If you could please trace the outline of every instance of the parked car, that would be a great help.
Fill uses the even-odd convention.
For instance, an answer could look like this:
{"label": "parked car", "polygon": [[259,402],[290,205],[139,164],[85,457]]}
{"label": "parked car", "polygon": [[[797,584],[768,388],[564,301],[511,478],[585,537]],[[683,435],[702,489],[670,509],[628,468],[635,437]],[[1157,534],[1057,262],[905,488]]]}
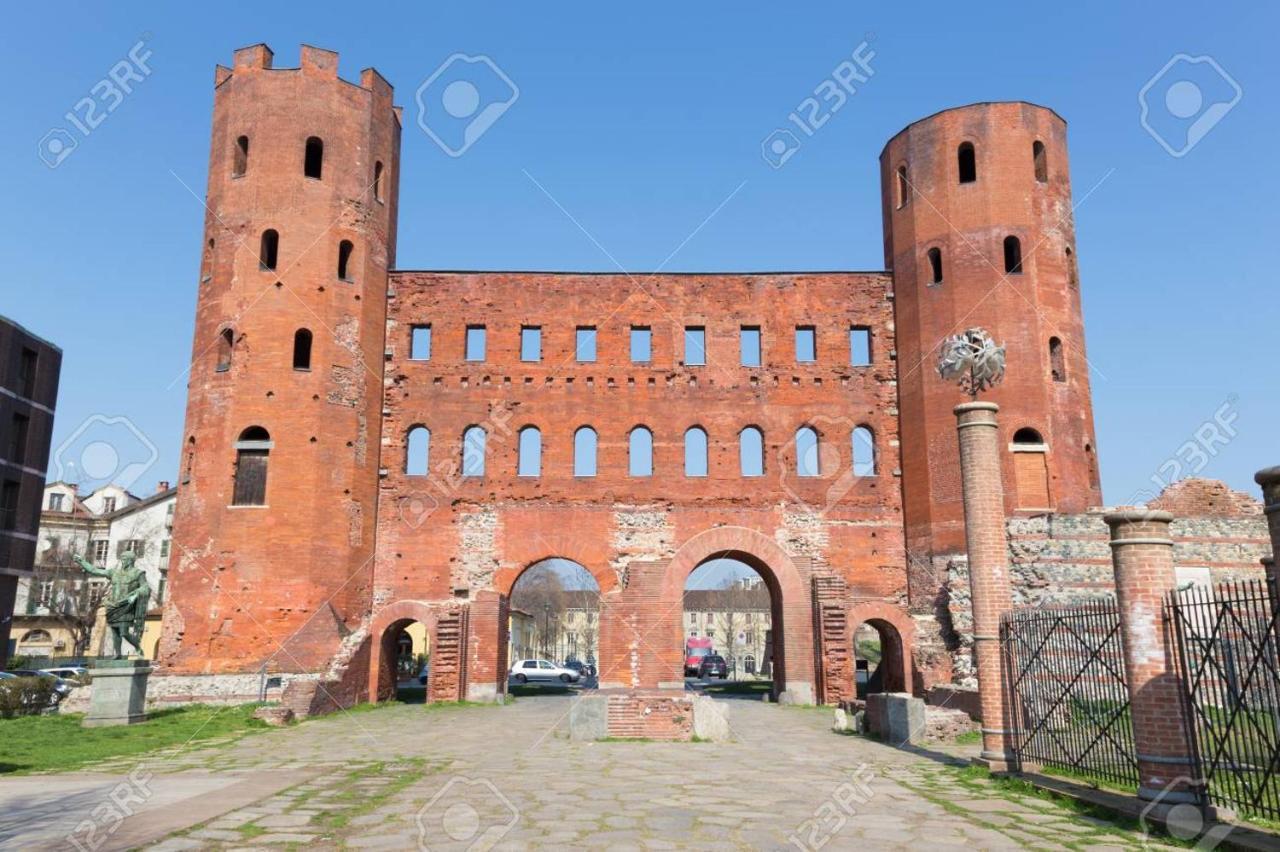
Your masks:
{"label": "parked car", "polygon": [[550,661],[537,659],[518,660],[512,667],[509,674],[510,679],[519,684],[530,682],[558,682],[566,684],[579,682],[581,676],[578,671],[556,665]]}
{"label": "parked car", "polygon": [[575,659],[566,661],[563,667],[570,669],[578,673],[580,677],[584,678],[593,675],[592,667],[587,664]]}
{"label": "parked car", "polygon": [[427,684],[429,675],[429,664],[424,664],[418,676],[419,683],[425,686]]}
{"label": "parked car", "polygon": [[723,679],[727,678],[728,674],[727,664],[724,658],[720,655],[712,654],[702,658],[698,670],[698,677],[704,679],[715,677]]}
{"label": "parked car", "polygon": [[13,677],[38,677],[51,679],[53,683],[53,689],[50,701],[50,706],[57,706],[73,690],[73,684],[59,677],[36,670],[22,669],[15,669],[2,673],[6,678]]}
{"label": "parked car", "polygon": [[90,676],[87,668],[80,666],[71,666],[67,667],[62,667],[48,668],[40,670],[41,673],[52,675],[74,683],[84,682],[88,680]]}

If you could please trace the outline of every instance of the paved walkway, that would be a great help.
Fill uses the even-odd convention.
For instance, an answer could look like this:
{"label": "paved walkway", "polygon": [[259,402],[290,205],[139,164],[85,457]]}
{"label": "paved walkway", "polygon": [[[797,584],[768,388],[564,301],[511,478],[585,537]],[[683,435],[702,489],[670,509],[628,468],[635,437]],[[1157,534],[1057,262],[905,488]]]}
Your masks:
{"label": "paved walkway", "polygon": [[[143,764],[121,760],[102,768],[120,775],[29,777],[0,781],[0,848],[161,849],[400,849],[427,848],[800,849],[832,848],[1117,849],[1140,847],[1143,838],[1038,799],[1004,794],[952,764],[948,754],[908,752],[829,731],[831,711],[733,701],[733,743],[570,742],[559,731],[572,697],[523,698],[508,707],[436,707],[402,705],[340,715],[225,743],[153,756]],[[117,800],[132,801],[129,818],[103,822],[102,809],[114,789]],[[124,793],[140,783],[147,789],[130,799]],[[84,820],[94,822],[95,834],[88,838]]]}

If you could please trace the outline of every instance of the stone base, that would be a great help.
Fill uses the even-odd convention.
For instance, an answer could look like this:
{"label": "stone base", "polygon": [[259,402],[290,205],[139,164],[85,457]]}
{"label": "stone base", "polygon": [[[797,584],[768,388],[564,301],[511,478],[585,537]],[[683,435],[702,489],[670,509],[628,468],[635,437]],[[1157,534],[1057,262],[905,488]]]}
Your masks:
{"label": "stone base", "polygon": [[571,740],[585,741],[600,740],[608,738],[722,742],[730,740],[728,703],[682,690],[628,690],[602,690],[584,695],[574,701],[568,716],[568,734]]}
{"label": "stone base", "polygon": [[906,693],[874,693],[868,696],[866,703],[866,718],[870,733],[894,746],[917,745],[925,740],[926,714],[924,701]]}
{"label": "stone base", "polygon": [[89,710],[81,724],[86,727],[125,725],[144,721],[147,717],[145,707],[148,678],[153,670],[147,660],[113,659],[101,659],[94,662],[92,670],[93,685]]}

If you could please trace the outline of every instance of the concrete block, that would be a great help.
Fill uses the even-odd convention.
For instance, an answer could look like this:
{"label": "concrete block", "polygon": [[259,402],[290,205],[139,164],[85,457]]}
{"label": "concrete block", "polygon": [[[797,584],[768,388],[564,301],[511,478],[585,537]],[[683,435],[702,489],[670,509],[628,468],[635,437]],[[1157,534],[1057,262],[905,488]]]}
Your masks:
{"label": "concrete block", "polygon": [[93,670],[93,688],[90,698],[90,708],[82,723],[86,727],[108,726],[132,724],[146,720],[145,704],[148,678],[153,670],[146,660],[98,660]]}
{"label": "concrete block", "polygon": [[569,739],[580,741],[591,741],[604,739],[609,735],[608,726],[608,698],[602,695],[582,696],[573,702],[569,714]]}
{"label": "concrete block", "polygon": [[699,739],[712,742],[728,742],[731,738],[731,731],[728,718],[730,710],[730,701],[718,701],[706,695],[695,695],[693,699],[693,735]]}

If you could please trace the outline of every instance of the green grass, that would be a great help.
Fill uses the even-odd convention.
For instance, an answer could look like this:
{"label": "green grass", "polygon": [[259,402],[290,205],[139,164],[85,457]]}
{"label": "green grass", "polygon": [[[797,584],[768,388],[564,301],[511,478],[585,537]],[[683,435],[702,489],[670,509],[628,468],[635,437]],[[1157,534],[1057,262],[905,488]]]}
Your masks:
{"label": "green grass", "polygon": [[967,731],[958,735],[953,742],[958,745],[965,745],[980,744],[982,741],[982,735],[980,731]]}
{"label": "green grass", "polygon": [[772,691],[772,681],[729,681],[727,682],[710,684],[704,688],[704,692],[711,695],[758,695],[767,694]]}
{"label": "green grass", "polygon": [[545,695],[564,695],[572,692],[571,687],[551,684],[517,684],[511,683],[508,689],[509,694],[518,697]]}
{"label": "green grass", "polygon": [[154,711],[146,721],[132,725],[90,728],[81,727],[82,714],[29,716],[0,721],[0,775],[79,769],[107,759],[147,753],[159,749],[269,729],[267,724],[251,717],[259,703],[231,706],[194,705]]}

